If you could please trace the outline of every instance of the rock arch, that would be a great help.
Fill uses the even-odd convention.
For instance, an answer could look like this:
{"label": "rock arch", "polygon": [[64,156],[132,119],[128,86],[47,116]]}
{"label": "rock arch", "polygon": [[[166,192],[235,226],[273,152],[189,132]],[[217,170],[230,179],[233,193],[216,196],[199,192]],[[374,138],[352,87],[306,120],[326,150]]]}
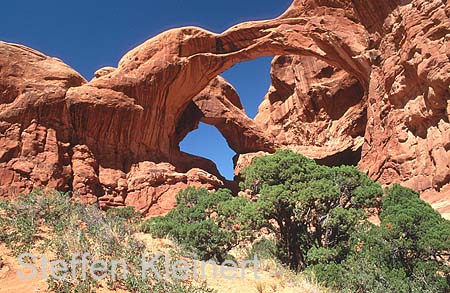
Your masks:
{"label": "rock arch", "polygon": [[[335,155],[344,150],[362,147],[360,168],[383,184],[400,182],[417,190],[442,213],[450,213],[450,108],[449,3],[441,0],[296,0],[282,16],[271,20],[242,23],[220,34],[192,27],[171,30],[153,38],[126,54],[116,68],[108,68],[98,71],[94,80],[87,82],[77,73],[61,62],[26,47],[0,42],[0,192],[0,196],[7,196],[39,187],[56,188],[62,190],[77,189],[84,201],[99,202],[102,207],[134,205],[145,213],[155,214],[162,213],[173,207],[175,191],[188,185],[203,186],[213,189],[226,184],[216,171],[213,162],[179,153],[178,142],[199,119],[213,124],[225,134],[236,130],[242,134],[238,139],[228,138],[230,145],[240,153],[289,147],[303,153],[314,152]],[[234,64],[262,56],[277,56],[273,63],[273,84],[255,120],[250,121],[242,114],[231,87],[218,75]],[[281,124],[305,114],[299,121],[307,131],[289,132],[289,125]],[[332,97],[347,92],[357,97],[344,105],[334,104]],[[211,103],[226,111],[226,115],[210,112]],[[332,80],[342,83],[343,87],[323,86]],[[283,74],[291,74],[296,82],[290,82]],[[297,79],[316,80],[306,85]],[[341,106],[348,111],[334,111],[333,107]],[[322,139],[332,136],[336,144]],[[301,67],[302,73],[288,71]]]}
{"label": "rock arch", "polygon": [[[357,77],[367,89],[370,70],[369,62],[363,53],[367,46],[366,33],[362,26],[344,17],[334,16],[285,18],[240,24],[219,35],[198,28],[190,27],[171,30],[151,39],[125,55],[120,62],[118,68],[106,75],[102,76],[79,88],[69,89],[67,99],[77,137],[99,156],[99,160],[107,162],[112,166],[126,168],[126,165],[150,158],[160,158],[166,160],[176,157],[179,140],[176,127],[189,103],[217,76],[235,63],[260,57],[290,54],[314,56],[331,64],[339,65]],[[103,119],[99,119],[93,108],[102,108]],[[115,152],[106,152],[101,149],[106,145]],[[108,129],[113,129],[116,133],[112,136]]]}

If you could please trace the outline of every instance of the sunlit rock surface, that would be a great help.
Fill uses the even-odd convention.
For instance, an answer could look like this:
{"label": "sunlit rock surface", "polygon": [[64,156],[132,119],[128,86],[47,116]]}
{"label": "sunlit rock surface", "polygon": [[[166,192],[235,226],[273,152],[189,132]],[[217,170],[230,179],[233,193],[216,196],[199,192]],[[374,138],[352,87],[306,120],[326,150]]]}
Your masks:
{"label": "sunlit rock surface", "polygon": [[[206,159],[182,153],[179,142],[202,121],[218,128],[236,154],[236,175],[257,156],[282,148],[289,148],[329,165],[354,164],[384,185],[399,182],[422,193],[422,197],[443,213],[450,213],[450,3],[436,0],[391,1],[385,0],[296,0],[283,15],[274,19],[239,24],[220,34],[193,27],[173,29],[152,38],[126,54],[117,66],[99,69],[90,83],[59,60],[19,45],[0,42],[0,196],[8,197],[37,188],[55,188],[62,191],[75,190],[74,195],[84,202],[99,203],[102,208],[130,205],[149,215],[163,214],[174,207],[176,191],[189,186],[203,186],[212,190],[223,186],[234,187],[235,183],[226,181],[219,173],[214,163]],[[234,88],[219,75],[236,63],[263,56],[274,56],[271,73],[272,86],[261,104],[255,120],[248,117]]]}

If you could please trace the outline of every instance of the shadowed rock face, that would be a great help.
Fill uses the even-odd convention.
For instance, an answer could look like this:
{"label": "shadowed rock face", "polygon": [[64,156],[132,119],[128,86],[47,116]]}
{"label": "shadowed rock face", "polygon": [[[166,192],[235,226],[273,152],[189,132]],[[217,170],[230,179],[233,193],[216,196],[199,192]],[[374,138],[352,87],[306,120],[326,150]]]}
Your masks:
{"label": "shadowed rock face", "polygon": [[[324,159],[346,151],[358,153],[364,142],[364,136],[366,125],[366,99],[364,89],[358,80],[343,70],[311,57],[295,56],[281,56],[275,58],[272,65],[272,85],[267,95],[261,105],[255,120],[267,132],[271,134],[280,146],[291,149],[316,159]],[[332,159],[329,165],[333,165]],[[344,162],[350,164],[349,160]]]}
{"label": "shadowed rock face", "polygon": [[[212,189],[231,184],[222,178],[213,162],[180,152],[179,142],[202,121],[217,127],[236,154],[237,171],[250,163],[252,158],[279,148],[289,148],[328,164],[356,164],[374,178],[385,184],[401,182],[419,191],[442,212],[450,212],[450,128],[449,4],[439,1],[296,0],[282,16],[272,20],[242,23],[218,35],[195,27],[174,29],[152,38],[125,55],[116,68],[104,68],[97,71],[93,80],[88,82],[62,62],[21,46],[0,42],[0,197],[40,187],[64,190],[75,189],[79,198],[86,202],[99,202],[102,207],[133,205],[146,214],[162,214],[175,205],[174,196],[179,189],[194,185]],[[246,115],[236,91],[219,75],[234,64],[264,56],[275,56],[272,66],[272,85],[254,121]]]}

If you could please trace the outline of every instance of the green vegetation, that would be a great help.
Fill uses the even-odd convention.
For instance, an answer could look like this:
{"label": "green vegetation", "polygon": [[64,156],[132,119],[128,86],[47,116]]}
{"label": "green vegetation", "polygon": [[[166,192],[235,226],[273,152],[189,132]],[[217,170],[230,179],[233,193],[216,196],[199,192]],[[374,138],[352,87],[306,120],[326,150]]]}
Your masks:
{"label": "green vegetation", "polygon": [[[124,259],[129,265],[130,274],[122,278],[105,280],[108,288],[123,288],[133,292],[211,292],[203,286],[197,287],[172,279],[145,279],[140,275],[141,255],[147,248],[134,236],[140,231],[160,237],[170,236],[183,247],[183,256],[195,254],[201,260],[214,260],[221,263],[234,257],[228,253],[236,246],[247,246],[247,259],[257,256],[268,264],[279,263],[293,271],[302,271],[307,276],[334,290],[341,292],[450,292],[450,222],[444,219],[412,190],[396,185],[384,190],[353,166],[329,167],[317,165],[314,161],[289,151],[278,151],[272,155],[255,159],[254,163],[243,171],[242,196],[233,196],[230,191],[223,189],[213,193],[203,189],[188,188],[177,195],[177,207],[166,215],[145,221],[132,208],[112,209],[105,213],[94,207],[87,207],[72,201],[66,194],[34,192],[13,202],[0,202],[0,242],[4,242],[16,255],[36,249],[52,253],[56,259],[68,260],[76,252],[89,252],[94,260]],[[62,281],[49,278],[49,288],[58,292],[91,292],[100,285],[94,279],[82,280],[79,274],[74,278]],[[381,225],[373,225],[367,218],[373,215],[379,215]]]}
{"label": "green vegetation", "polygon": [[[421,200],[416,192],[397,185],[383,192],[381,186],[370,179],[356,168],[347,166],[331,167],[317,165],[314,161],[289,151],[278,151],[273,155],[255,159],[254,163],[243,171],[244,180],[240,187],[250,196],[246,197],[232,197],[229,191],[222,190],[210,193],[206,190],[190,188],[178,195],[178,207],[166,216],[146,221],[144,231],[160,236],[169,235],[198,254],[203,259],[213,258],[221,262],[232,247],[244,241],[254,241],[257,236],[263,234],[274,237],[275,243],[265,240],[256,242],[250,254],[264,253],[263,257],[274,255],[284,264],[295,270],[308,272],[328,287],[345,292],[450,292],[449,262],[450,240],[450,222],[445,220],[426,203]],[[380,213],[381,226],[374,226],[367,219],[373,213]]]}
{"label": "green vegetation", "polygon": [[266,239],[262,239],[254,242],[251,246],[247,254],[247,259],[250,260],[254,259],[256,255],[256,257],[261,260],[270,260],[275,258],[277,254],[277,247],[276,242],[271,240]]}
{"label": "green vegetation", "polygon": [[[74,279],[70,273],[62,281],[51,277],[47,280],[50,290],[57,292],[94,292],[100,286],[112,289],[120,288],[135,292],[212,292],[203,286],[198,286],[187,285],[180,281],[166,278],[160,280],[151,274],[145,277],[141,276],[141,256],[146,250],[145,244],[134,237],[141,224],[140,214],[135,212],[133,208],[113,209],[105,213],[94,206],[87,206],[74,202],[65,194],[55,192],[45,193],[41,191],[36,191],[11,202],[0,202],[0,240],[16,255],[26,252],[39,253],[52,256],[51,259],[62,260],[69,264],[73,255],[77,253],[89,253],[92,260],[101,260],[111,264],[111,260],[124,260],[128,267],[128,274],[122,274],[119,268],[114,279],[110,273],[101,285],[88,274],[84,277],[78,267]],[[163,262],[155,263],[158,270],[163,271]],[[176,250],[172,255],[180,255]]]}
{"label": "green vegetation", "polygon": [[331,262],[323,263],[312,268],[319,280],[331,287],[347,292],[450,292],[450,270],[449,263],[450,241],[450,221],[446,221],[426,203],[422,201],[417,193],[409,189],[396,185],[387,191],[383,202],[380,226],[373,226],[370,230],[353,235],[350,255],[341,263]]}
{"label": "green vegetation", "polygon": [[244,171],[245,180],[241,187],[252,191],[257,200],[249,203],[246,208],[247,221],[254,224],[254,228],[258,230],[263,228],[267,229],[276,236],[278,248],[278,255],[282,262],[288,264],[291,268],[303,270],[309,265],[323,261],[340,261],[345,258],[348,252],[350,236],[363,224],[366,217],[365,209],[376,207],[379,199],[382,195],[382,190],[379,184],[375,183],[354,167],[345,166],[332,168],[318,165],[312,160],[289,151],[279,151],[273,155],[257,159],[254,164]]}
{"label": "green vegetation", "polygon": [[234,230],[230,224],[236,214],[238,207],[232,204],[240,200],[233,197],[229,190],[220,190],[214,193],[211,193],[204,189],[187,188],[186,190],[180,192],[177,196],[177,207],[171,211],[166,216],[153,218],[145,223],[142,227],[143,232],[151,233],[158,237],[164,237],[168,235],[174,238],[187,249],[191,249],[193,254],[202,260],[207,260],[214,259],[221,264],[226,259],[228,251],[238,243],[238,232]]}

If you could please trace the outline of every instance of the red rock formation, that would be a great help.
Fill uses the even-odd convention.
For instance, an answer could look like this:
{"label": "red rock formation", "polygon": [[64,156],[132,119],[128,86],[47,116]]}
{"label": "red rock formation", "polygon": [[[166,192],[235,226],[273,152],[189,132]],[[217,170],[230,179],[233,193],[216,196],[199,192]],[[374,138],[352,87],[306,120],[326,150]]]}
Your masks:
{"label": "red rock formation", "polygon": [[[275,57],[272,67],[272,86],[260,107],[255,122],[263,125],[265,130],[274,136],[277,143],[285,148],[289,148],[313,158],[318,159],[328,160],[330,164],[336,165],[345,163],[350,164],[358,164],[360,156],[360,149],[363,143],[366,124],[366,100],[364,90],[358,80],[342,70],[329,65],[324,62],[311,57],[290,56]],[[337,156],[341,153],[341,158]]]}
{"label": "red rock formation", "polygon": [[[62,190],[75,189],[80,200],[99,203],[103,207],[133,205],[144,213],[161,214],[173,207],[176,190],[191,185],[201,185],[213,189],[225,184],[213,162],[179,152],[179,142],[202,121],[217,127],[240,157],[236,159],[237,170],[248,164],[259,151],[270,152],[279,147],[290,148],[320,160],[324,164],[356,163],[373,178],[385,184],[400,182],[422,192],[424,197],[442,212],[450,212],[450,107],[449,4],[440,0],[296,0],[283,15],[273,20],[242,23],[218,35],[192,26],[170,30],[149,40],[125,55],[116,68],[103,68],[95,73],[95,78],[88,83],[78,74],[61,62],[22,46],[0,43],[0,196],[4,196],[38,187],[50,187]],[[218,75],[236,63],[263,56],[276,56],[271,74],[273,83],[254,120],[248,118],[234,89]]]}
{"label": "red rock formation", "polygon": [[[188,186],[202,186],[211,189],[225,185],[221,180],[199,169],[191,169],[183,173],[176,172],[174,167],[169,164],[157,164],[145,161],[130,166],[129,170],[116,169],[100,164],[95,154],[85,145],[79,144],[69,113],[66,95],[68,89],[79,86],[86,82],[79,74],[57,59],[48,57],[38,52],[23,46],[0,42],[0,197],[6,197],[23,192],[28,192],[36,188],[53,188],[63,191],[74,190],[77,197],[84,202],[99,203],[102,208],[129,205],[135,206],[143,212],[157,214],[164,213],[174,206],[175,195],[177,191]],[[207,170],[209,162],[205,162],[202,166]],[[199,162],[205,161],[198,157]]]}
{"label": "red rock formation", "polygon": [[57,59],[48,57],[27,47],[0,42],[0,197],[9,196],[15,193],[29,191],[34,188],[45,187],[67,190],[71,188],[70,141],[72,129],[67,109],[65,105],[65,95],[68,88],[81,85],[86,82],[79,74]]}
{"label": "red rock formation", "polygon": [[[271,91],[263,104],[257,120],[263,121],[272,132],[279,133],[278,141],[296,149],[315,158],[321,158],[320,153],[332,154],[338,151],[332,149],[331,153],[324,151],[331,146],[346,146],[354,148],[360,140],[361,127],[366,124],[362,155],[359,167],[367,172],[374,179],[384,184],[399,182],[422,193],[422,197],[444,214],[450,215],[450,53],[450,4],[446,1],[425,1],[421,0],[409,1],[350,1],[313,1],[296,1],[300,4],[283,16],[342,13],[352,19],[356,17],[360,23],[364,25],[368,34],[368,46],[365,54],[370,58],[372,66],[369,87],[365,91],[369,99],[360,106],[367,107],[367,117],[350,116],[343,121],[336,121],[330,117],[326,117],[325,121],[339,127],[327,133],[322,141],[309,132],[307,136],[299,139],[300,145],[307,144],[310,136],[319,144],[318,148],[297,148],[298,143],[289,138],[289,132],[298,131],[301,137],[306,128],[292,121],[301,120],[302,115],[291,115],[277,122],[272,122],[277,113],[288,113],[293,110],[302,110],[305,106],[296,104],[289,107],[289,99],[292,95],[292,88],[306,92],[303,86],[289,84],[284,80],[305,80],[314,82],[310,89],[324,86],[320,78],[308,75],[309,70],[303,67],[300,74],[293,73],[296,78],[281,78],[290,74],[289,70],[296,69],[297,63],[282,65],[283,61],[275,62],[273,67],[274,83]],[[356,125],[357,140],[347,139],[355,137],[345,123]],[[271,102],[271,95],[281,96],[282,103]],[[307,97],[300,100],[305,103],[317,95],[308,93]],[[320,111],[312,111],[318,121],[320,115]],[[286,123],[288,130],[276,130]],[[329,95],[323,92],[319,96],[321,100]],[[336,81],[334,87],[341,91],[340,85]],[[306,130],[312,125],[308,122]],[[324,109],[323,104],[317,108]]]}
{"label": "red rock formation", "polygon": [[433,0],[431,1],[409,1],[392,11],[383,22],[383,26],[376,29],[372,37],[377,45],[375,49],[377,57],[372,70],[368,104],[368,123],[360,168],[368,171],[371,177],[383,183],[401,182],[407,186],[422,192],[422,196],[442,212],[450,213],[450,107],[450,2]]}
{"label": "red rock formation", "polygon": [[260,151],[275,151],[275,143],[273,138],[261,129],[259,124],[255,122],[247,116],[237,93],[233,87],[220,76],[212,81],[203,91],[196,96],[186,109],[178,123],[177,130],[177,141],[181,142],[185,135],[198,127],[199,122],[203,122],[207,124],[215,126],[221,133],[227,141],[231,149],[239,154]]}
{"label": "red rock formation", "polygon": [[[125,55],[116,70],[109,68],[98,71],[95,79],[81,87],[70,89],[67,94],[67,102],[77,142],[87,147],[101,168],[121,170],[128,175],[134,165],[147,161],[172,163],[177,172],[187,173],[189,168],[197,167],[216,175],[218,183],[221,179],[214,164],[206,160],[180,153],[179,146],[181,139],[201,121],[215,125],[228,140],[230,146],[239,153],[262,150],[273,150],[275,142],[244,114],[240,106],[235,91],[221,79],[215,79],[217,75],[236,63],[262,56],[289,53],[312,55],[334,64],[341,64],[361,79],[365,85],[369,82],[364,79],[369,69],[369,62],[361,53],[367,44],[362,26],[338,15],[333,21],[323,18],[295,18],[243,23],[219,35],[191,27],[171,30],[153,38]],[[92,189],[79,188],[82,197],[88,198],[98,194]],[[338,22],[354,28],[354,33],[350,34]],[[99,197],[109,196],[112,191],[103,189],[106,194]],[[299,30],[298,34],[290,34],[289,30]],[[95,186],[98,180],[92,180]]]}
{"label": "red rock formation", "polygon": [[[178,152],[179,133],[177,135],[177,126],[186,107],[216,76],[237,62],[268,55],[291,53],[314,55],[335,64],[341,64],[350,70],[367,85],[368,60],[361,55],[366,45],[362,27],[345,18],[329,21],[325,17],[308,19],[298,18],[246,23],[237,26],[219,35],[191,27],[171,30],[151,39],[125,55],[120,62],[117,69],[106,75],[102,76],[79,88],[69,89],[67,99],[77,137],[97,155],[98,160],[115,168],[126,168],[132,163],[151,158],[155,160],[170,161]],[[349,34],[348,30],[337,24],[338,20],[349,27],[354,26],[354,34]],[[100,108],[104,119],[99,119],[97,113]],[[290,34],[289,30],[300,30],[299,34]],[[339,51],[334,49],[342,47]]]}

